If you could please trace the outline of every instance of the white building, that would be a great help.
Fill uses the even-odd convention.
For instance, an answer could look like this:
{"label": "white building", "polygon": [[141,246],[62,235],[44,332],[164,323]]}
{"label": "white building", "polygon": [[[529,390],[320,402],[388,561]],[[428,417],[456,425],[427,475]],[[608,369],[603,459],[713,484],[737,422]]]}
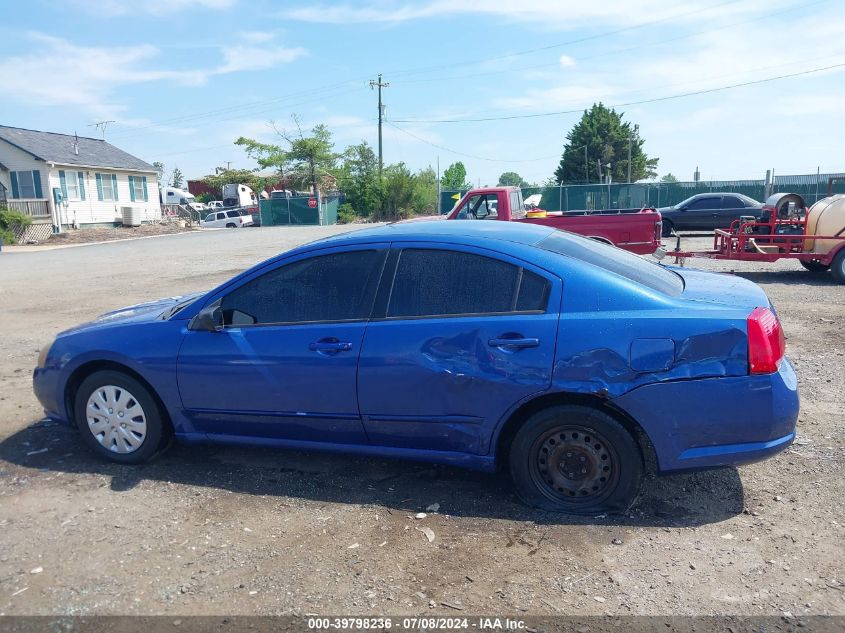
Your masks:
{"label": "white building", "polygon": [[42,239],[54,230],[75,227],[114,225],[122,223],[124,207],[134,207],[144,222],[161,219],[161,209],[155,167],[100,139],[0,126],[0,204],[23,211],[33,218],[33,225],[28,232],[27,239]]}

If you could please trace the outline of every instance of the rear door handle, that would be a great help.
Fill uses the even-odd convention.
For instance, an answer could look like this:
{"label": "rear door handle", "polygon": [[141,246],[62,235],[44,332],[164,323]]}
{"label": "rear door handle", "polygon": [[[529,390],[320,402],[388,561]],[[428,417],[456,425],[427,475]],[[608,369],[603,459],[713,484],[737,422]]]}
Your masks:
{"label": "rear door handle", "polygon": [[519,349],[537,347],[541,344],[538,338],[493,338],[488,341],[488,345],[492,347]]}
{"label": "rear door handle", "polygon": [[352,344],[349,342],[340,341],[336,339],[322,339],[320,340],[309,344],[309,350],[318,352],[319,353],[332,355],[344,351],[352,351]]}

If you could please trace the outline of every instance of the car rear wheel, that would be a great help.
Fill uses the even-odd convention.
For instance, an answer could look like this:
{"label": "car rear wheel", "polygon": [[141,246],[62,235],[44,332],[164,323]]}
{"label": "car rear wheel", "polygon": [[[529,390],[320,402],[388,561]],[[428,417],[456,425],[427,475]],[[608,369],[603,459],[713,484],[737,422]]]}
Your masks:
{"label": "car rear wheel", "polygon": [[669,237],[673,234],[674,230],[674,226],[671,220],[663,219],[662,222],[662,237]]}
{"label": "car rear wheel", "polygon": [[830,265],[823,264],[817,260],[799,260],[801,265],[808,271],[813,272],[824,272],[830,269]]}
{"label": "car rear wheel", "polygon": [[146,462],[165,444],[167,433],[159,407],[147,388],[137,380],[122,372],[111,370],[97,371],[83,380],[76,393],[74,410],[76,423],[85,444],[99,456],[118,463],[134,464]]}
{"label": "car rear wheel", "polygon": [[834,278],[840,283],[845,284],[845,248],[842,248],[834,258],[831,265],[831,271]]}
{"label": "car rear wheel", "polygon": [[232,223],[227,223],[226,226],[226,228],[237,228],[236,224]]}
{"label": "car rear wheel", "polygon": [[588,407],[567,405],[548,408],[531,416],[517,432],[510,447],[510,471],[517,493],[527,504],[543,509],[578,514],[593,514],[599,512],[624,512],[633,502],[638,494],[644,469],[642,454],[634,437],[612,417],[600,411]]}

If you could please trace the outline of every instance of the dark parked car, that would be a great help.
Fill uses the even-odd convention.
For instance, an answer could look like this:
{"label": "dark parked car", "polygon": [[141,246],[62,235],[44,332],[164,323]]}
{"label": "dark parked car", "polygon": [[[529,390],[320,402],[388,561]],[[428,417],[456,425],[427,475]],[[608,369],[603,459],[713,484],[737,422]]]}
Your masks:
{"label": "dark parked car", "polygon": [[692,196],[674,206],[659,208],[663,221],[663,237],[670,236],[674,230],[712,230],[718,228],[727,228],[731,222],[742,216],[753,216],[759,219],[762,209],[762,203],[742,194],[734,193],[703,193]]}
{"label": "dark parked car", "polygon": [[526,502],[547,509],[586,513],[627,509],[639,491],[646,456],[654,456],[662,472],[753,462],[780,452],[793,441],[799,405],[796,374],[784,354],[784,337],[778,319],[761,287],[738,277],[664,266],[603,243],[548,227],[508,222],[417,222],[356,231],[314,242],[262,263],[206,293],[166,299],[114,311],[59,335],[39,356],[33,387],[48,416],[78,428],[82,441],[101,456],[122,464],[143,463],[176,439],[185,442],[243,443],[422,460],[490,471],[501,465],[509,469],[517,491]]}

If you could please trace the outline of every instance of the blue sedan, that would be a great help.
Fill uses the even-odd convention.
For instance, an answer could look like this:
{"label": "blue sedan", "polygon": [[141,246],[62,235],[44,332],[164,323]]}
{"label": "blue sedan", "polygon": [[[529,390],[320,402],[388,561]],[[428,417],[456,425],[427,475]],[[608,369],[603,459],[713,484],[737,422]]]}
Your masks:
{"label": "blue sedan", "polygon": [[508,466],[518,495],[527,503],[545,509],[578,513],[625,510],[636,498],[648,457],[664,472],[747,463],[776,454],[793,441],[799,405],[795,372],[785,357],[782,327],[765,293],[757,285],[738,277],[663,266],[602,243],[541,226],[507,223],[416,222],[362,230],[314,242],[261,263],[206,294],[164,299],[115,311],[63,333],[42,351],[34,375],[34,389],[48,416],[78,428],[82,441],[102,457],[124,464],[144,463],[168,445],[170,440],[264,445],[414,459],[486,470]]}

